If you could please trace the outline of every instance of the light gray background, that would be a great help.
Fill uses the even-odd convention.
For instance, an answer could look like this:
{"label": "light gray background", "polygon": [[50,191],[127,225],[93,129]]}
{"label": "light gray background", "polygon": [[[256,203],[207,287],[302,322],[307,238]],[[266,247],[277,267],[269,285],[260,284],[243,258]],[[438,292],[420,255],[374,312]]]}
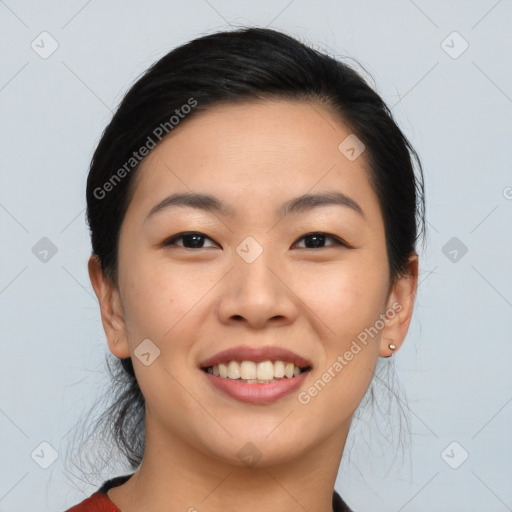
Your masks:
{"label": "light gray background", "polygon": [[[512,373],[510,369],[512,350],[512,171],[512,69],[512,4],[511,0],[451,1],[349,1],[259,0],[240,2],[226,0],[156,1],[98,1],[39,2],[0,0],[1,61],[0,65],[1,153],[0,223],[1,247],[0,306],[1,310],[0,409],[1,447],[0,512],[61,511],[89,495],[99,485],[73,481],[62,465],[69,433],[79,416],[98,396],[105,344],[97,303],[88,279],[86,264],[90,248],[84,217],[86,175],[92,152],[120,99],[139,74],[170,49],[200,35],[240,25],[271,26],[311,42],[315,47],[357,59],[373,76],[376,87],[421,156],[425,168],[429,238],[422,256],[419,295],[407,342],[396,358],[398,375],[411,409],[412,447],[387,470],[395,456],[379,436],[371,433],[351,438],[350,458],[343,461],[335,487],[356,512],[373,511],[503,512],[512,510]],[[60,456],[47,470],[40,467],[30,456],[42,441],[50,444]],[[31,250],[45,236],[58,248],[56,254],[43,263]],[[44,31],[58,42],[57,50],[44,60],[30,44],[48,52],[51,43]],[[466,255],[453,247],[443,248],[453,236],[468,248]],[[33,459],[49,462],[52,450],[44,446]]]}

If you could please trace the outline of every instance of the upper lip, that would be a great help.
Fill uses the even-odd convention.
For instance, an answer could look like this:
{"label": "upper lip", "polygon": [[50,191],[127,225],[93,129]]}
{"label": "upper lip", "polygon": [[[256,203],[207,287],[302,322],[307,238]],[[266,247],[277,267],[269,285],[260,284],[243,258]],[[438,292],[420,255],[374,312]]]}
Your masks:
{"label": "upper lip", "polygon": [[255,348],[243,345],[245,346],[233,347],[222,351],[204,360],[200,363],[200,367],[205,368],[232,361],[249,361],[258,362],[270,360],[275,361],[279,360],[293,363],[300,368],[311,367],[311,362],[305,358],[287,349],[275,346],[267,346]]}

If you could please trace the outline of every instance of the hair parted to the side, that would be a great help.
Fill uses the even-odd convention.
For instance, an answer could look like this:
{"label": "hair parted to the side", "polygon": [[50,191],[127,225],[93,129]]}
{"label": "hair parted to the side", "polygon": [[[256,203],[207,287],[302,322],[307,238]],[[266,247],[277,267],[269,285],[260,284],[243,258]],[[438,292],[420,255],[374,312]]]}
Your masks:
{"label": "hair parted to the side", "polygon": [[[148,136],[154,140],[158,126],[169,126],[170,117],[182,114],[175,130],[199,112],[226,103],[273,99],[322,103],[364,143],[370,181],[378,197],[384,222],[390,281],[394,281],[407,270],[408,258],[415,250],[420,236],[425,234],[425,213],[423,171],[418,155],[395,122],[390,111],[381,98],[367,83],[358,72],[340,60],[318,51],[281,32],[262,28],[244,28],[200,37],[171,51],[155,63],[138,79],[125,96],[103,134],[93,156],[87,182],[87,218],[91,235],[92,251],[99,259],[104,273],[114,285],[118,286],[117,263],[119,233],[127,209],[133,195],[138,166],[133,160],[134,152],[148,144]],[[138,387],[130,358],[122,360],[114,358],[112,369],[114,395],[110,405],[100,418],[102,442],[116,445],[134,469],[141,463],[144,451],[144,399]],[[184,111],[183,105],[192,105],[191,98],[195,107]]]}

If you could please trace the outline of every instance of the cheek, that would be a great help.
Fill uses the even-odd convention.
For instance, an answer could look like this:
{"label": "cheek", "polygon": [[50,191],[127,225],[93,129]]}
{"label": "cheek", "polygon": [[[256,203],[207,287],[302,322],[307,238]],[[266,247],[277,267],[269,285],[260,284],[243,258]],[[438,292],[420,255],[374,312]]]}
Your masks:
{"label": "cheek", "polygon": [[173,358],[183,351],[183,347],[179,340],[191,339],[197,330],[197,323],[193,320],[200,310],[197,306],[205,303],[205,297],[222,275],[210,268],[198,265],[173,262],[163,254],[152,258],[142,252],[138,255],[132,254],[129,261],[125,261],[126,272],[122,273],[123,304],[129,339],[133,350],[141,340],[148,338],[154,341],[162,351],[171,352]]}
{"label": "cheek", "polygon": [[123,300],[125,319],[132,343],[136,345],[140,339],[148,338],[157,341],[179,321],[190,308],[189,303],[193,302],[195,293],[193,286],[184,286],[182,273],[172,272],[164,266],[158,266],[142,255],[132,254],[123,268],[130,269],[120,274],[120,282],[123,292]]}
{"label": "cheek", "polygon": [[379,317],[386,297],[388,283],[386,262],[378,264],[367,261],[362,253],[360,257],[352,257],[342,262],[338,262],[330,268],[321,269],[313,267],[309,270],[304,269],[294,287],[303,301],[323,322],[333,336],[337,343],[344,343],[349,341],[367,327],[374,324]]}
{"label": "cheek", "polygon": [[[343,415],[348,411],[356,408],[370,384],[378,358],[380,331],[375,331],[375,326],[383,310],[388,286],[387,259],[369,261],[362,253],[360,258],[355,258],[340,271],[334,272],[324,283],[324,298],[322,302],[325,321],[336,334],[328,338],[334,341],[326,343],[326,363],[323,370],[336,375],[329,392],[325,394],[325,406],[334,401],[340,404],[339,414]],[[326,374],[325,379],[331,378]]]}

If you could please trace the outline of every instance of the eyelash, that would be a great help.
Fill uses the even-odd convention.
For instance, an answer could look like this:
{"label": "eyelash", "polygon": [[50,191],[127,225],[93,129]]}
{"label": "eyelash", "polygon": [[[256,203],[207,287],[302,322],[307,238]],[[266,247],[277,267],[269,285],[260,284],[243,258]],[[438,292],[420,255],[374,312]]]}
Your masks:
{"label": "eyelash", "polygon": [[[300,241],[307,237],[316,236],[322,236],[334,240],[335,244],[330,245],[333,246],[341,246],[347,248],[351,248],[351,246],[338,237],[324,232],[312,232],[304,235],[297,240],[294,245],[299,241]],[[169,246],[176,245],[175,242],[187,236],[197,236],[211,240],[213,240],[205,234],[198,232],[184,232],[175,235],[163,242],[162,246]],[[325,249],[331,246],[316,248],[308,248],[304,247],[304,249],[314,250]],[[202,249],[205,247],[193,248],[181,246],[177,246],[187,249],[194,250]]]}

